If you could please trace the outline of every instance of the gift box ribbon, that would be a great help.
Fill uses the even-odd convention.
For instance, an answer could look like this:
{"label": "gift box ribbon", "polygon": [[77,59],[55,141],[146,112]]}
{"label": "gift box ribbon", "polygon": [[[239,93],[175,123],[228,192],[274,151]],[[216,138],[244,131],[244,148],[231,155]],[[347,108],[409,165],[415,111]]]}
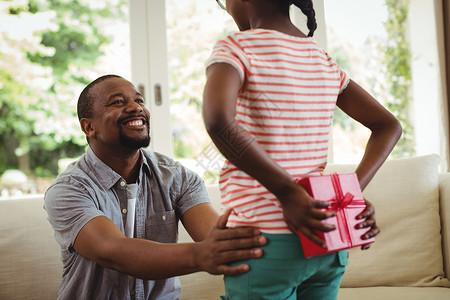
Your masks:
{"label": "gift box ribbon", "polygon": [[354,199],[354,195],[348,192],[344,194],[340,182],[339,175],[335,173],[336,174],[331,174],[331,179],[336,197],[335,199],[330,200],[332,210],[336,210],[336,215],[341,241],[344,243],[348,243],[350,247],[352,243],[349,231],[349,225],[346,216],[345,212],[345,208],[358,207],[364,206],[364,203],[362,199]]}

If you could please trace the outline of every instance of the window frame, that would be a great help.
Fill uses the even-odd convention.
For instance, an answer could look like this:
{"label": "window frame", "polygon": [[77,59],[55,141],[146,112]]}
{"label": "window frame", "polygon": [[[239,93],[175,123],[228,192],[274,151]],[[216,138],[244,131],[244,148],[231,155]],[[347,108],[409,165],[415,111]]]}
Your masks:
{"label": "window frame", "polygon": [[131,53],[131,72],[132,76],[131,80],[143,95],[146,100],[146,105],[150,112],[151,134],[151,142],[149,147],[153,150],[172,157],[173,153],[172,132],[170,120],[170,106],[168,76],[167,45],[165,9],[165,0],[129,0],[129,13]]}

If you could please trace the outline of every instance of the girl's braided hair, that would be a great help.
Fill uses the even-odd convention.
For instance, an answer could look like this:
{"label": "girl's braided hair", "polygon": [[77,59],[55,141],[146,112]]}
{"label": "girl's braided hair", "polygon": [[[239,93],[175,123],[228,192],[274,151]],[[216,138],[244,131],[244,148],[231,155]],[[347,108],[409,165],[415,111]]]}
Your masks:
{"label": "girl's braided hair", "polygon": [[309,30],[308,36],[311,37],[313,36],[314,32],[317,28],[316,18],[315,17],[315,9],[314,11],[312,0],[291,0],[291,3],[298,7],[307,17],[307,26]]}

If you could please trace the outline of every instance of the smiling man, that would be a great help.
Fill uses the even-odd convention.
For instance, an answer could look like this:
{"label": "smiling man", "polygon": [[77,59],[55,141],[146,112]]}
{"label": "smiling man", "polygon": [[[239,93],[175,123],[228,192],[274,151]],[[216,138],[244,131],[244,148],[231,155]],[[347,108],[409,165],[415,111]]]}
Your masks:
{"label": "smiling man", "polygon": [[[248,271],[248,265],[229,266],[228,263],[238,260],[260,257],[263,252],[258,248],[267,242],[256,229],[248,228],[229,229],[225,227],[230,210],[220,217],[210,203],[203,181],[194,173],[168,157],[142,148],[147,147],[150,141],[149,126],[151,118],[143,97],[130,82],[117,75],[105,75],[91,82],[82,92],[78,101],[78,115],[81,127],[86,136],[89,146],[86,153],[61,173],[45,194],[45,208],[48,214],[48,219],[55,232],[55,239],[60,244],[64,269],[58,299],[180,299],[180,284],[176,276],[204,270],[212,274],[236,274]],[[177,244],[177,227],[180,219],[195,243]]]}

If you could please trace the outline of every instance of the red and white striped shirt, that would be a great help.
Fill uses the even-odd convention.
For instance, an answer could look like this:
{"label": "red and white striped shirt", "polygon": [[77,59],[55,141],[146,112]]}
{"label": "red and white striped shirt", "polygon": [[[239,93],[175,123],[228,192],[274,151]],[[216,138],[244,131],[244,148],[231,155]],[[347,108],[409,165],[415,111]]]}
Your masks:
{"label": "red and white striped shirt", "polygon": [[[329,133],[338,95],[347,85],[349,80],[346,74],[316,43],[312,38],[301,38],[266,29],[254,29],[248,31],[233,33],[216,44],[212,54],[207,62],[207,66],[222,62],[230,64],[237,69],[244,84],[243,88],[237,99],[236,121],[252,135],[264,150],[289,173],[295,178],[320,174],[326,166],[328,149]],[[228,226],[256,226],[263,232],[275,234],[291,233],[284,221],[281,206],[277,198],[257,181],[226,160],[220,174],[220,186],[223,207],[233,207],[233,212],[229,219]]]}

